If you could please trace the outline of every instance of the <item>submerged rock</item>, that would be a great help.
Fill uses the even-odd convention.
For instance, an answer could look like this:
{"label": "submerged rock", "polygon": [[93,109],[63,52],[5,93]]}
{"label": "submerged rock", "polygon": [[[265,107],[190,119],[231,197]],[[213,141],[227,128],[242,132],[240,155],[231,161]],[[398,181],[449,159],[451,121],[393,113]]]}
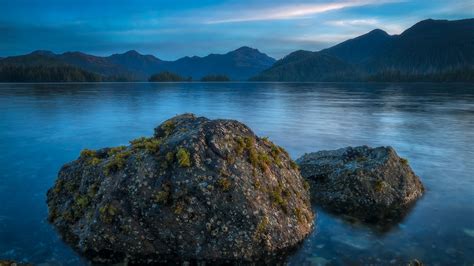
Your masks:
{"label": "submerged rock", "polygon": [[358,146],[329,151],[322,151],[306,154],[296,161],[300,167],[302,176],[308,179],[312,184],[312,198],[318,204],[334,212],[354,216],[368,222],[380,222],[384,220],[392,220],[401,217],[412,203],[423,194],[424,188],[418,177],[414,173],[408,164],[407,160],[399,157],[393,148],[389,147],[372,148],[365,146]]}
{"label": "submerged rock", "polygon": [[129,146],[83,151],[78,159],[63,166],[55,185],[48,192],[49,221],[55,226],[64,240],[80,253],[95,262],[111,263],[124,260],[135,263],[151,263],[168,260],[254,260],[292,248],[312,231],[314,214],[311,209],[308,190],[295,164],[284,150],[264,138],[259,138],[244,124],[231,120],[212,120],[187,113],[168,120],[156,128],[153,137],[133,140]]}

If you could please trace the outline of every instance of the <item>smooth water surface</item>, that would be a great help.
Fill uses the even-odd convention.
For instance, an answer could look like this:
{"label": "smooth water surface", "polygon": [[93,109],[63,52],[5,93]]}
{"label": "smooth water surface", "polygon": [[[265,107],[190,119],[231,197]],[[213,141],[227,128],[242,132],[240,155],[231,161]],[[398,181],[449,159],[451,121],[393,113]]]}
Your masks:
{"label": "smooth water surface", "polygon": [[474,261],[474,84],[347,84],[217,83],[213,84],[199,83],[166,84],[133,83],[113,84],[0,84],[0,258],[34,263],[87,264],[62,242],[47,221],[46,190],[52,186],[61,165],[78,157],[80,149],[122,145],[139,136],[151,135],[155,126],[174,115],[189,112],[212,118],[231,118],[247,123],[259,136],[267,136],[276,143],[286,148],[294,159],[307,152],[366,144],[371,146],[390,145],[408,160],[425,185],[426,193],[403,221],[388,228],[373,228],[329,215],[319,210],[315,230],[295,253],[286,259],[292,265],[391,264],[405,264],[412,259],[418,259],[429,265],[472,265]]}

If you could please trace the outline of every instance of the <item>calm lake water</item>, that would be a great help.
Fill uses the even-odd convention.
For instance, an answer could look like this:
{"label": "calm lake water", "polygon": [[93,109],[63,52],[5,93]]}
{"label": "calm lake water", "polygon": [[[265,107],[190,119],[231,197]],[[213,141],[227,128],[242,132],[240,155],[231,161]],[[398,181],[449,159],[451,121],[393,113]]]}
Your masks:
{"label": "calm lake water", "polygon": [[402,157],[408,158],[413,169],[421,178],[427,190],[425,195],[400,223],[385,228],[369,227],[362,224],[352,223],[318,210],[317,228],[287,260],[291,265],[404,264],[416,258],[428,265],[474,265],[474,84],[335,84],[229,83],[155,84],[141,83],[103,84],[0,84],[0,258],[38,264],[44,262],[73,265],[87,264],[64,244],[47,221],[46,190],[52,186],[61,165],[75,159],[83,148],[96,148],[126,144],[132,139],[145,135],[152,135],[154,127],[173,115],[188,112],[211,118],[231,118],[247,123],[259,136],[267,136],[276,143],[286,148],[294,159],[307,152],[366,144],[371,146],[392,145]]}

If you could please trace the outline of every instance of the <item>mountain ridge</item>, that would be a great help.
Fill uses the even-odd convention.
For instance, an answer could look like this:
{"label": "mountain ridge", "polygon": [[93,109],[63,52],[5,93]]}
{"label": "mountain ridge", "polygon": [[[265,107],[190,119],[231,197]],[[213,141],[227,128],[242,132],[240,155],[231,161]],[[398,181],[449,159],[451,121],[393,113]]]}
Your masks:
{"label": "mountain ridge", "polygon": [[[209,76],[226,76],[235,81],[290,81],[294,82],[341,81],[474,81],[474,18],[457,20],[441,20],[427,19],[416,23],[398,35],[391,35],[380,29],[375,29],[364,34],[319,51],[297,50],[278,60],[268,56],[257,49],[246,46],[221,54],[212,53],[205,56],[185,56],[173,61],[162,60],[152,55],[146,55],[133,50],[106,56],[97,56],[75,51],[58,54],[44,50],[37,50],[25,55],[0,58],[0,70],[7,67],[8,73],[3,73],[4,81],[8,81],[8,74],[17,68],[23,73],[28,73],[30,80],[36,71],[50,77],[47,70],[57,71],[61,66],[69,67],[61,79],[69,79],[70,76],[89,77],[96,79],[97,74],[102,80],[115,81],[143,81],[158,73],[168,72],[196,80]],[[17,74],[14,79],[19,79]]]}
{"label": "mountain ridge", "polygon": [[100,75],[107,79],[134,80],[147,80],[150,76],[159,72],[169,71],[178,73],[183,76],[188,76],[197,80],[209,75],[224,75],[228,76],[233,80],[246,80],[272,65],[276,60],[261,52],[257,49],[244,46],[224,54],[211,54],[201,57],[197,56],[180,58],[174,61],[170,61],[162,60],[152,55],[145,55],[140,53],[135,50],[130,50],[123,53],[117,53],[107,56],[97,56],[77,51],[71,51],[58,54],[44,50],[37,50],[25,55],[7,57],[0,60],[0,65],[31,65],[35,66],[42,65],[48,66],[55,65],[66,65],[77,68]]}
{"label": "mountain ridge", "polygon": [[[452,20],[440,20],[426,19],[415,24],[398,35],[390,35],[380,29],[376,29],[355,38],[347,40],[334,46],[316,52],[306,51],[296,51],[277,61],[273,66],[251,79],[257,81],[397,81],[474,81],[474,19]],[[312,70],[307,68],[313,66]]]}

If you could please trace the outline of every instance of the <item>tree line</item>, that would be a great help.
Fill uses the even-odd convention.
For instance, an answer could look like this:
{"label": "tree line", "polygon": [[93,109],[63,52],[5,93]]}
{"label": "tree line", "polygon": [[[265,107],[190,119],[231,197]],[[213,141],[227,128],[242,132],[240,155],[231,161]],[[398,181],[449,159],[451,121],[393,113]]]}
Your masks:
{"label": "tree line", "polygon": [[[124,82],[137,80],[130,76],[104,76],[84,70],[80,68],[68,65],[28,65],[6,64],[0,64],[0,82],[104,82],[108,81],[115,82]],[[147,80],[151,82],[191,82],[193,77],[183,77],[175,73],[165,71],[153,75]],[[201,81],[207,82],[218,81],[222,82],[230,80],[226,75],[209,75],[202,78]]]}
{"label": "tree line", "polygon": [[59,65],[53,66],[41,65],[29,66],[7,65],[0,65],[0,82],[97,82],[104,81],[103,77],[97,74],[80,69],[76,67],[65,65],[61,66]]}
{"label": "tree line", "polygon": [[[159,73],[158,73],[151,76],[148,80],[148,81],[153,82],[189,82],[193,81],[191,77],[183,77],[175,73],[173,73],[168,71],[164,71]],[[201,78],[200,81],[205,82],[227,82],[231,80],[225,75],[219,74],[211,74],[213,75],[208,75]]]}

